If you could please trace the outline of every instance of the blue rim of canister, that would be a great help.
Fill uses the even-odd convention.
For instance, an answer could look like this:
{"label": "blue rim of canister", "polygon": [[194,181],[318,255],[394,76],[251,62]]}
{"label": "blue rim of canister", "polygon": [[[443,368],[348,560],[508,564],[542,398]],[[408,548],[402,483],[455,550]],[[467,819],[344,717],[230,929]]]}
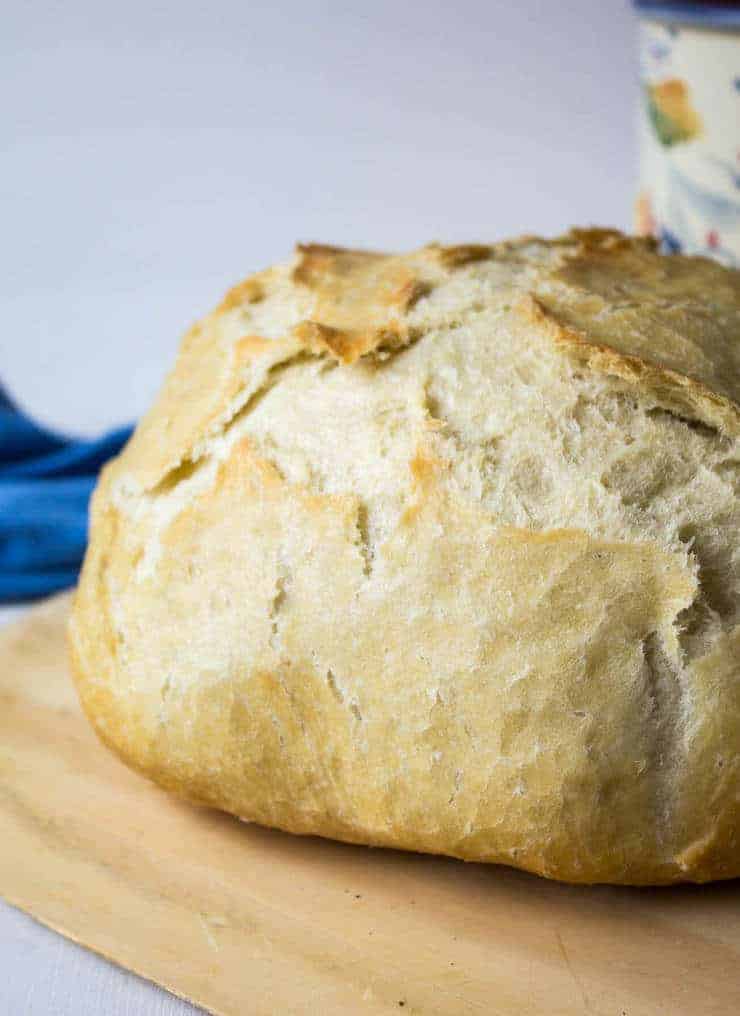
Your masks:
{"label": "blue rim of canister", "polygon": [[703,27],[732,28],[740,29],[740,0],[711,0],[707,2],[675,0],[668,2],[664,0],[633,0],[633,5],[640,14],[648,19],[675,24],[693,24]]}

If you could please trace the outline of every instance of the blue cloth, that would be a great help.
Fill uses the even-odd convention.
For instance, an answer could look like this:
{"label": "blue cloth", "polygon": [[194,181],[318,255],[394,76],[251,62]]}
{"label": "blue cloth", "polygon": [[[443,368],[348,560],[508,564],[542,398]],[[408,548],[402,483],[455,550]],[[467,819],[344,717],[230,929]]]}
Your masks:
{"label": "blue cloth", "polygon": [[88,503],[99,471],[103,464],[120,450],[130,435],[132,427],[118,428],[95,440],[79,440],[60,435],[39,426],[21,412],[0,387],[0,602],[12,602],[40,597],[73,585],[76,581],[86,544]]}

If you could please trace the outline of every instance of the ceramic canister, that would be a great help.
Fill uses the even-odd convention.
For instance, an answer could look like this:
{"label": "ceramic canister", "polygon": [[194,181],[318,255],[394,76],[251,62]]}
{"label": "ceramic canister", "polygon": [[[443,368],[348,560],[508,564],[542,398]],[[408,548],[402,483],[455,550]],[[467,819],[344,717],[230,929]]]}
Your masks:
{"label": "ceramic canister", "polygon": [[731,265],[740,266],[740,2],[687,2],[659,3],[654,0],[637,0],[636,6],[640,15],[640,64],[641,86],[640,135],[640,189],[636,207],[637,232],[658,235],[665,250],[707,255]]}

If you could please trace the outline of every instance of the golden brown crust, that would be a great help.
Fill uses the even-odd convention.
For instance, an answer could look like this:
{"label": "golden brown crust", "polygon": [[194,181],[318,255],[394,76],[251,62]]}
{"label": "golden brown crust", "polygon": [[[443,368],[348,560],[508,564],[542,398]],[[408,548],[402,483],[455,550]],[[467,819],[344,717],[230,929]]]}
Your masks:
{"label": "golden brown crust", "polygon": [[384,349],[396,349],[408,342],[410,333],[396,321],[391,321],[385,326],[365,331],[336,328],[317,321],[303,321],[294,327],[292,334],[309,351],[316,354],[326,353],[345,364],[352,364],[369,353]]}
{"label": "golden brown crust", "polygon": [[293,279],[300,285],[308,287],[316,296],[311,318],[298,324],[293,333],[313,351],[325,351],[345,363],[353,363],[362,356],[381,348],[396,348],[409,340],[409,331],[403,322],[403,316],[429,288],[429,282],[415,272],[412,259],[311,244],[298,246],[299,259],[293,271]]}
{"label": "golden brown crust", "polygon": [[[557,341],[581,360],[587,359],[593,368],[615,373],[670,401],[675,398],[691,417],[737,434],[740,426],[740,299],[740,274],[703,258],[660,257],[655,254],[653,244],[599,231],[597,236],[576,232],[579,244],[537,291],[538,306],[564,329],[551,332]],[[591,346],[596,355],[590,357],[586,346]]]}
{"label": "golden brown crust", "polygon": [[265,285],[260,276],[256,275],[249,277],[230,289],[225,296],[219,306],[218,311],[225,312],[240,307],[245,304],[252,304],[257,303],[264,299],[266,294]]}
{"label": "golden brown crust", "polygon": [[453,269],[475,262],[489,259],[495,251],[490,245],[476,244],[463,244],[452,246],[439,246],[435,245],[431,248],[444,268]]}
{"label": "golden brown crust", "polygon": [[583,367],[616,377],[652,395],[658,404],[734,435],[740,434],[740,406],[735,402],[688,375],[630,353],[593,341],[585,331],[577,331],[561,324],[557,316],[535,297],[522,301],[517,307],[533,328],[543,328],[555,345]]}
{"label": "golden brown crust", "polygon": [[404,257],[303,245],[292,264],[265,272],[232,291],[216,312],[191,331],[159,400],[122,456],[105,470],[93,502],[91,538],[71,624],[72,659],[81,701],[104,741],[129,764],[184,797],[292,831],[503,863],[574,882],[658,883],[740,876],[740,612],[737,558],[738,476],[737,276],[710,263],[659,257],[650,245],[608,230],[585,230],[549,243],[529,237],[496,245],[431,246]]}

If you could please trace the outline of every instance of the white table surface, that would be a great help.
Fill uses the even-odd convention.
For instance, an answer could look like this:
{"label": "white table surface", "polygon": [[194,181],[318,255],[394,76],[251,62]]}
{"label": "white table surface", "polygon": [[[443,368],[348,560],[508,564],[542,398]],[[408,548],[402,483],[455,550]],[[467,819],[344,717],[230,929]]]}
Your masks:
{"label": "white table surface", "polygon": [[[636,165],[633,125],[635,104],[634,24],[627,0],[518,0],[482,0],[434,5],[418,0],[304,4],[129,0],[125,5],[45,1],[4,7],[0,47],[0,223],[0,379],[40,420],[71,431],[88,434],[139,415],[151,400],[185,326],[246,273],[286,255],[297,238],[381,248],[407,248],[429,241],[485,240],[523,232],[555,233],[576,222],[629,226]],[[61,938],[0,903],[0,1013],[22,1016],[169,1016],[195,1010]]]}

